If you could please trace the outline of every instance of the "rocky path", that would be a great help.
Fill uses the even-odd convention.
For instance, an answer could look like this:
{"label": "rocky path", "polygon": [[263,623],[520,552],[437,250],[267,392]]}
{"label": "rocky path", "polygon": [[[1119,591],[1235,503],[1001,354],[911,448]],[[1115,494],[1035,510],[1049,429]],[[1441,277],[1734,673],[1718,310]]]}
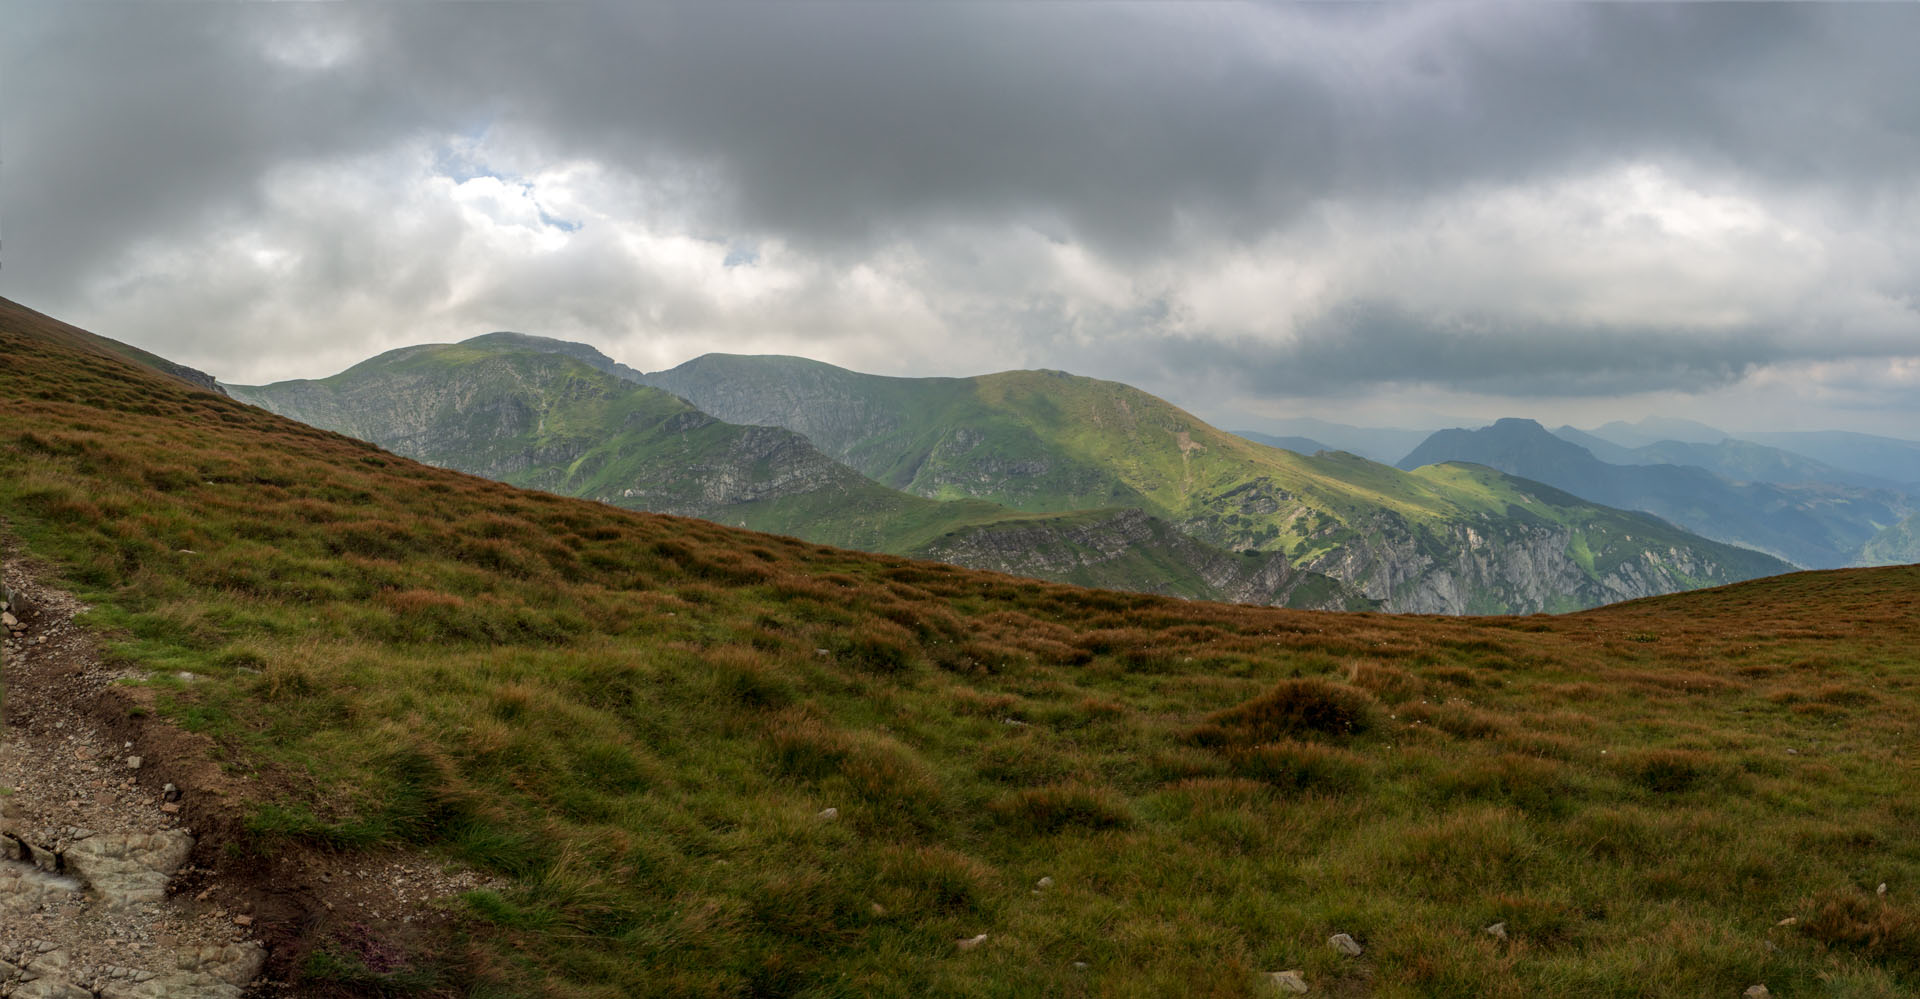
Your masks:
{"label": "rocky path", "polygon": [[188,866],[196,843],[181,800],[199,792],[172,784],[155,754],[167,751],[138,721],[138,714],[108,704],[117,676],[102,664],[91,641],[70,622],[83,607],[66,595],[39,585],[11,558],[4,569],[4,662],[0,662],[4,723],[0,725],[0,997],[26,999],[238,999],[264,966],[268,950],[253,938],[252,915],[236,911],[212,888],[180,892],[183,883],[208,873]]}
{"label": "rocky path", "polygon": [[[223,767],[211,739],[173,727],[154,707],[154,687],[126,682],[146,676],[101,657],[97,639],[72,620],[86,607],[45,580],[0,530],[0,698],[0,999],[232,999],[302,994],[299,966],[310,951],[324,946],[372,975],[460,963],[447,951],[461,893],[506,887],[500,880],[413,849],[344,854],[281,841],[266,855],[233,849],[256,802],[306,793],[228,757]],[[205,682],[183,672],[183,684]]]}

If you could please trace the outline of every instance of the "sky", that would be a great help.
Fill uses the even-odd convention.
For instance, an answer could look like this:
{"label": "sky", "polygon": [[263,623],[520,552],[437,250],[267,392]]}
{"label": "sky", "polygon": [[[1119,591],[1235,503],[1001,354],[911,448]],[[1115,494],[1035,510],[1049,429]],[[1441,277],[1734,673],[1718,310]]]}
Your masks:
{"label": "sky", "polygon": [[385,349],[509,329],[587,342],[644,371],[712,352],[800,354],[872,373],[926,375],[1044,367],[1130,382],[1230,429],[1265,429],[1292,415],[1363,425],[1444,426],[1514,415],[1585,426],[1661,413],[1737,430],[1845,429],[1920,438],[1920,4],[831,3],[139,4],[0,1],[0,295],[240,384],[328,375]]}

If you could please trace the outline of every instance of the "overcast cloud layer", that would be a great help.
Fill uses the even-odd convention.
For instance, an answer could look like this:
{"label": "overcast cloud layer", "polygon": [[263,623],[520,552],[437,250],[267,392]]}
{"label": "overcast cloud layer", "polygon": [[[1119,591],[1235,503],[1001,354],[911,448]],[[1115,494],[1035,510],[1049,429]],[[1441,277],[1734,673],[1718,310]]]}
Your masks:
{"label": "overcast cloud layer", "polygon": [[0,3],[1,294],[240,383],[325,375],[386,348],[512,329],[587,341],[644,370],[712,351],[796,353],[887,374],[958,374],[1040,365],[1126,380],[1234,427],[1293,413],[1356,423],[1416,422],[1424,412],[1588,422],[1660,412],[1750,429],[1836,427],[1920,437],[1920,7],[1909,5],[1353,5],[1071,4],[305,5]]}

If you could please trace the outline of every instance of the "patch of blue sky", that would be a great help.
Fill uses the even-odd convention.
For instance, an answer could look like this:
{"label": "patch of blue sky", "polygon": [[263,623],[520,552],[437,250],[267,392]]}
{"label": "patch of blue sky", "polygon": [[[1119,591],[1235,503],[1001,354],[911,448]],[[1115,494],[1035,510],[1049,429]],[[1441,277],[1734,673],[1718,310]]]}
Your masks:
{"label": "patch of blue sky", "polygon": [[543,208],[536,205],[538,209],[540,221],[545,225],[567,232],[574,232],[582,228],[583,223],[575,220],[571,220],[552,215]]}

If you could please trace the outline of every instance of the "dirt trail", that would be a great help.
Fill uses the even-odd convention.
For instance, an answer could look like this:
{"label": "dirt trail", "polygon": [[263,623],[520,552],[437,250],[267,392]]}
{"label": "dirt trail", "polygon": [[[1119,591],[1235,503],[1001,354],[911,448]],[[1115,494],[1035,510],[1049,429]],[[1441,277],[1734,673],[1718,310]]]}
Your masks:
{"label": "dirt trail", "polygon": [[252,918],[206,897],[168,896],[168,886],[203,872],[188,867],[197,840],[182,816],[184,792],[147,761],[164,748],[140,739],[135,723],[115,727],[101,717],[117,677],[102,665],[89,639],[70,622],[84,607],[65,594],[40,586],[11,558],[3,566],[11,628],[4,629],[4,724],[0,726],[0,995],[20,999],[236,999],[263,968],[267,950],[251,936]]}
{"label": "dirt trail", "polygon": [[[270,857],[232,851],[254,802],[298,795],[245,767],[222,767],[210,739],[180,730],[157,716],[153,687],[122,682],[146,675],[103,660],[96,638],[72,622],[85,606],[56,588],[0,533],[0,598],[10,602],[0,623],[0,886],[0,997],[8,999],[229,999],[294,993],[297,964],[315,946],[330,946],[375,977],[443,953],[454,895],[501,883],[417,852],[393,851],[348,855],[282,843]],[[205,680],[181,673],[188,686]]]}

